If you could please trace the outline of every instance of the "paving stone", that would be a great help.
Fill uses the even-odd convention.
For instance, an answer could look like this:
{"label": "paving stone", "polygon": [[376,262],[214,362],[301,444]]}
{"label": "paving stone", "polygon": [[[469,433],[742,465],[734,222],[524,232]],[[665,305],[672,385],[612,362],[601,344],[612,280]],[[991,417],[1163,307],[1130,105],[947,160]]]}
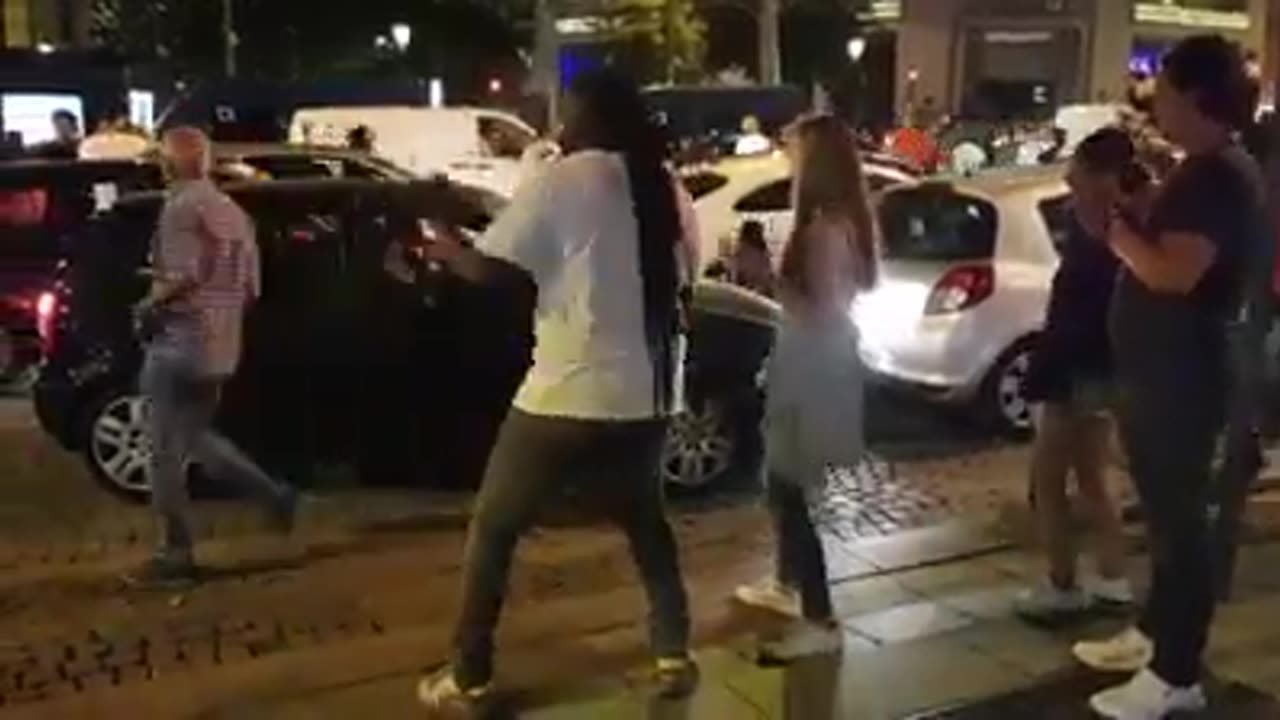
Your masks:
{"label": "paving stone", "polygon": [[858,616],[847,621],[847,625],[864,635],[886,644],[900,643],[939,634],[971,624],[972,619],[935,602],[920,602],[895,607],[872,614]]}
{"label": "paving stone", "polygon": [[915,712],[969,699],[981,698],[1018,687],[1025,679],[994,659],[975,652],[944,635],[924,640],[886,646],[875,653],[850,659],[839,674],[839,714],[831,716],[843,719],[874,718],[881,720],[905,717]]}
{"label": "paving stone", "polygon": [[891,571],[902,570],[962,557],[1004,546],[1004,541],[992,534],[990,530],[967,523],[955,522],[931,528],[900,533],[891,538],[860,543],[855,550],[858,555],[882,570]]}
{"label": "paving stone", "polygon": [[893,574],[894,578],[908,589],[926,596],[941,595],[963,589],[979,588],[989,586],[1007,578],[997,572],[988,565],[977,561],[961,561],[928,567]]}
{"label": "paving stone", "polygon": [[1038,678],[1074,665],[1068,640],[1034,629],[1014,618],[991,622],[983,622],[956,631],[945,636],[979,653],[993,658],[1033,678]]}
{"label": "paving stone", "polygon": [[911,592],[895,579],[891,577],[883,576],[862,579],[832,587],[833,602],[838,616],[846,618],[883,610],[894,606],[919,602],[922,597]]}
{"label": "paving stone", "polygon": [[931,596],[932,599],[969,617],[984,620],[998,620],[1010,617],[1014,614],[1016,598],[1025,586],[1017,584],[1004,583],[963,592]]}

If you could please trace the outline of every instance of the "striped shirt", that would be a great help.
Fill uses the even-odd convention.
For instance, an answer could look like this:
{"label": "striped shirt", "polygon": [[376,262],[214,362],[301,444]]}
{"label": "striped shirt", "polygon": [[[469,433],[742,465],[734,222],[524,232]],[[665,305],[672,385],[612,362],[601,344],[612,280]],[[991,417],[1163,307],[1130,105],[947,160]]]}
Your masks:
{"label": "striped shirt", "polygon": [[258,296],[260,289],[259,257],[251,219],[234,201],[208,180],[187,181],[173,187],[161,213],[153,249],[156,278],[171,283],[193,283],[194,290],[165,307],[162,328],[153,342],[187,357],[202,374],[215,377],[228,377],[235,372],[241,353],[243,316],[246,305]]}

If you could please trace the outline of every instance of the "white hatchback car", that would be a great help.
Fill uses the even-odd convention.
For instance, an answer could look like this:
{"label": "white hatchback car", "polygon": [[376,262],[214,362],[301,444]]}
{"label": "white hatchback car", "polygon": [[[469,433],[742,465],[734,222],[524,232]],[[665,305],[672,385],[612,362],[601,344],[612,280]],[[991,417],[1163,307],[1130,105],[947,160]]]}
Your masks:
{"label": "white hatchback car", "polygon": [[[683,173],[684,183],[694,197],[702,243],[702,257],[705,264],[725,255],[732,246],[742,225],[749,221],[759,222],[763,226],[768,247],[775,258],[779,256],[794,221],[791,205],[791,173],[788,161],[780,152],[765,156],[726,159],[706,169]],[[916,177],[902,170],[879,164],[866,163],[864,168],[869,189],[874,195],[896,185],[916,182]]]}
{"label": "white hatchback car", "polygon": [[[1065,236],[1069,212],[1063,166],[1003,169],[966,178],[917,180],[890,168],[868,165],[868,183],[877,194],[877,209],[882,235],[882,272],[878,287],[861,297],[850,314],[861,334],[864,361],[877,379],[946,404],[974,406],[993,425],[1009,433],[1024,434],[1031,430],[1031,412],[1023,390],[1031,345],[1042,324],[1059,258],[1056,246]],[[686,184],[696,197],[706,262],[720,256],[743,222],[753,219],[765,225],[767,241],[777,260],[792,223],[786,162],[772,159],[723,162],[712,170],[686,175]]]}
{"label": "white hatchback car", "polygon": [[972,404],[1001,429],[1019,434],[1032,430],[1032,416],[1023,389],[1032,342],[1042,326],[1054,274],[1059,261],[1058,244],[1064,239],[1070,212],[1063,166],[1005,170],[953,181],[928,181],[886,192],[879,202],[883,260],[879,286],[859,299],[852,314],[861,334],[864,361],[875,375],[945,402]]}

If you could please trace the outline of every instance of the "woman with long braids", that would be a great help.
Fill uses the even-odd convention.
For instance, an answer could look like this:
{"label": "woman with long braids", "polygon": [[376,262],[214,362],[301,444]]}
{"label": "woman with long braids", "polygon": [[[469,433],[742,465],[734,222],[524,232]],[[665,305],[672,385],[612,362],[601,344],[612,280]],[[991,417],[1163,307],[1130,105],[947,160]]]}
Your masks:
{"label": "woman with long braids", "polygon": [[689,619],[674,537],[664,513],[658,465],[668,417],[676,404],[681,284],[695,264],[685,242],[673,179],[664,162],[664,144],[635,84],[608,70],[578,76],[565,101],[564,158],[549,165],[526,184],[473,250],[465,248],[453,232],[440,228],[430,254],[462,277],[478,280],[513,266],[530,276],[538,289],[533,363],[492,451],[469,528],[463,568],[460,614],[454,635],[452,663],[421,682],[418,697],[428,708],[439,709],[482,702],[493,688],[493,641],[515,546],[543,502],[562,495],[566,483],[577,482],[604,499],[612,517],[627,536],[651,605],[650,629],[656,691],[665,697],[686,694],[696,685],[697,670],[688,653]]}

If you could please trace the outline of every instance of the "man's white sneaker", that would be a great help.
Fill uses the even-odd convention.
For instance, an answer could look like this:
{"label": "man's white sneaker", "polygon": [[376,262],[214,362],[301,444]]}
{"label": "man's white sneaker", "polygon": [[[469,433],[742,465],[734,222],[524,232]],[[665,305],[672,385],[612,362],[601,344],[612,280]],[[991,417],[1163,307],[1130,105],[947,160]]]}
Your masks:
{"label": "man's white sneaker", "polygon": [[769,579],[750,585],[744,585],[737,588],[734,595],[736,600],[748,606],[766,610],[785,616],[793,618],[800,618],[802,614],[800,597],[797,591],[782,585],[775,580]]}
{"label": "man's white sneaker", "polygon": [[436,712],[460,709],[482,703],[491,697],[493,687],[491,682],[481,687],[464,689],[459,686],[451,667],[447,666],[432,674],[421,679],[417,689],[417,695],[420,702],[430,710]]}
{"label": "man's white sneaker", "polygon": [[1126,577],[1112,579],[1098,578],[1089,584],[1087,591],[1096,604],[1107,608],[1118,609],[1129,609],[1135,602],[1135,595],[1131,583]]}
{"label": "man's white sneaker", "polygon": [[1024,591],[1017,596],[1014,603],[1014,609],[1021,616],[1028,620],[1036,622],[1044,622],[1079,614],[1089,609],[1091,605],[1091,597],[1079,589],[1061,590],[1048,583]]}
{"label": "man's white sneaker", "polygon": [[1128,683],[1095,694],[1090,701],[1091,708],[1101,716],[1115,720],[1161,720],[1175,713],[1192,713],[1204,710],[1208,704],[1202,689],[1199,685],[1187,687],[1175,687],[1168,684],[1148,668],[1137,673]]}
{"label": "man's white sneaker", "polygon": [[1136,672],[1146,667],[1151,661],[1154,655],[1154,646],[1150,639],[1136,628],[1132,627],[1111,638],[1099,641],[1085,641],[1076,643],[1072,649],[1074,656],[1083,664],[1094,669],[1107,672]]}
{"label": "man's white sneaker", "polygon": [[760,648],[760,659],[766,662],[785,662],[811,656],[833,654],[841,652],[844,646],[844,633],[842,628],[837,622],[817,623],[801,620],[795,622],[787,629],[779,640],[763,643]]}

